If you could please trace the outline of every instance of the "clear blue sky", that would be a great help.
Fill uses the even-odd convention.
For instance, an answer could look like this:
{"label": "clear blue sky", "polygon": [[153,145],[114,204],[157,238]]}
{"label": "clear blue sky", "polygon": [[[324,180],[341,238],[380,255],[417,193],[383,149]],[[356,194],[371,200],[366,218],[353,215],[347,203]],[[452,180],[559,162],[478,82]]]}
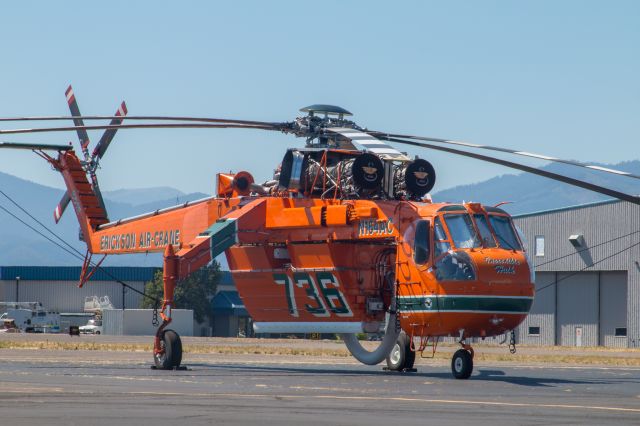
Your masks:
{"label": "clear blue sky", "polygon": [[[264,1],[220,2],[83,1],[79,2],[9,2],[2,5],[0,86],[0,116],[68,114],[63,91],[72,82],[83,114],[112,114],[121,99],[127,100],[130,114],[174,114],[279,121],[294,119],[300,107],[315,103],[337,104],[352,111],[358,124],[374,129],[458,139],[514,148],[585,161],[616,162],[640,157],[640,1],[538,1],[378,2],[366,1],[270,2]],[[111,189],[168,185],[186,191],[212,192],[216,171],[247,169],[260,180],[268,178],[287,147],[303,143],[289,136],[256,132],[200,130],[145,131],[136,130],[119,133],[105,158],[99,175],[103,189]],[[428,151],[409,150],[433,161],[440,177],[435,189],[481,180],[510,170]],[[32,153],[1,151],[0,171],[61,188],[63,180]],[[0,140],[63,143],[77,138],[73,133],[4,138]]]}

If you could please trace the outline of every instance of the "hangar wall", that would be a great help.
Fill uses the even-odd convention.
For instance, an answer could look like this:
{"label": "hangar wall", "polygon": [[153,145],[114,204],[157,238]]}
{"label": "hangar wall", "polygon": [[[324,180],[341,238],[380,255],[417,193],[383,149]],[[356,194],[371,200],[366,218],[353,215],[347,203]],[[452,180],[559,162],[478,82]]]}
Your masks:
{"label": "hangar wall", "polygon": [[81,267],[61,267],[9,266],[0,268],[0,300],[10,302],[42,302],[45,310],[60,312],[82,312],[84,308],[84,301],[86,296],[109,296],[111,302],[116,309],[128,308],[139,308],[141,295],[133,290],[125,288],[115,280],[121,280],[134,289],[142,292],[146,281],[151,280],[157,268],[147,267],[104,267],[96,272],[91,279],[82,288],[78,288],[78,281],[81,271]]}
{"label": "hangar wall", "polygon": [[[560,209],[514,216],[514,221],[523,232],[527,241],[527,248],[536,270],[536,296],[530,315],[518,329],[519,341],[523,343],[551,345],[638,347],[640,343],[640,206],[620,201],[606,201]],[[583,236],[578,240],[583,244],[576,248],[570,241],[569,236]]]}

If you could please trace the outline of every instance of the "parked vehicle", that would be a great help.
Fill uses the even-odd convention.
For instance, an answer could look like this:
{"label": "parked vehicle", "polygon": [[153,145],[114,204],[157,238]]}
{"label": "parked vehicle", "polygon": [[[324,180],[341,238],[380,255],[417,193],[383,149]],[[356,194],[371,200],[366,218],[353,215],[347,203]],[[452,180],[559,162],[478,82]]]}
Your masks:
{"label": "parked vehicle", "polygon": [[60,317],[59,313],[42,310],[36,310],[21,308],[9,309],[0,317],[1,320],[12,319],[18,328],[23,332],[40,333],[60,333]]}
{"label": "parked vehicle", "polygon": [[98,335],[102,334],[103,330],[102,325],[102,320],[98,318],[94,318],[96,319],[90,319],[86,325],[80,327],[79,329],[81,334],[94,334]]}
{"label": "parked vehicle", "polygon": [[1,323],[0,324],[0,333],[20,333],[21,331],[17,326],[14,319],[3,319]]}

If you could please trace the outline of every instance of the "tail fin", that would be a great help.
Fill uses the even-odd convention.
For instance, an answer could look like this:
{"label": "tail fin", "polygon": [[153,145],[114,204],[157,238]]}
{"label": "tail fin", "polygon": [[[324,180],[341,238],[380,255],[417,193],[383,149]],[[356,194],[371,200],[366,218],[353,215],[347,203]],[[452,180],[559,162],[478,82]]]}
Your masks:
{"label": "tail fin", "polygon": [[85,241],[90,241],[90,234],[100,225],[108,222],[107,214],[91,184],[87,178],[87,174],[80,161],[74,151],[68,151],[60,154],[58,161],[59,170],[63,176],[66,185],[69,198],[73,205],[80,224]]}

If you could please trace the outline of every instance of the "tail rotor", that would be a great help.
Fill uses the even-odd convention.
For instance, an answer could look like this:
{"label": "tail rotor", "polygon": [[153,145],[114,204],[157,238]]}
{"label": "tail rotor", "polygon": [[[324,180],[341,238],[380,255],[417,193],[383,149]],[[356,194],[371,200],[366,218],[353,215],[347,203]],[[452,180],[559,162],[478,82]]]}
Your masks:
{"label": "tail rotor", "polygon": [[[77,132],[82,152],[85,160],[83,164],[84,169],[90,175],[92,188],[99,202],[102,209],[106,212],[104,201],[100,190],[96,172],[100,160],[104,155],[117,132],[117,128],[106,129],[90,155],[89,150],[90,139],[86,130],[72,86],[70,85],[65,92],[68,105],[72,116],[74,125],[78,127]],[[71,199],[70,193],[66,192],[65,193],[54,211],[54,220],[58,224]],[[125,101],[123,101],[115,114],[116,117],[125,117],[128,113]],[[119,125],[123,123],[123,118],[113,118],[109,124],[112,125]]]}

